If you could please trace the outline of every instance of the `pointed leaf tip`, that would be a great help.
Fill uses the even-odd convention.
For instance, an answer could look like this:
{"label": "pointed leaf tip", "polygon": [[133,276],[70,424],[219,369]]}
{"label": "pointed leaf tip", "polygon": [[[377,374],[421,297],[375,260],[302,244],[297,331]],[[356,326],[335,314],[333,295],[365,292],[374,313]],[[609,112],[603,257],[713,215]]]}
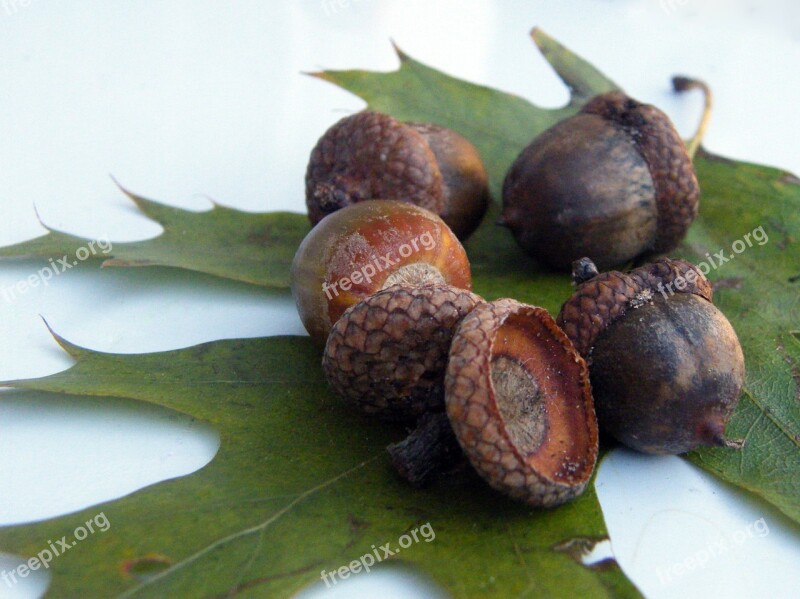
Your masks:
{"label": "pointed leaf tip", "polygon": [[54,230],[46,224],[43,220],[41,216],[35,203],[34,202],[33,207],[34,213],[38,223],[45,229],[50,232]]}
{"label": "pointed leaf tip", "polygon": [[70,342],[56,332],[49,324],[43,315],[39,315],[51,335],[61,348],[72,357],[77,359],[81,355],[89,352],[88,349],[78,346]]}
{"label": "pointed leaf tip", "polygon": [[620,89],[618,85],[608,78],[590,63],[571,51],[539,28],[535,27],[531,30],[530,35],[544,57],[571,91],[570,105],[575,106],[580,106],[590,98],[597,94]]}
{"label": "pointed leaf tip", "polygon": [[320,79],[327,80],[327,75],[326,71],[301,71],[300,73],[303,75]]}
{"label": "pointed leaf tip", "polygon": [[122,185],[112,174],[108,174],[119,190],[135,204],[140,211],[150,218],[155,218],[154,216],[148,213],[148,205],[154,203],[138,195]]}
{"label": "pointed leaf tip", "polygon": [[390,42],[401,63],[406,61],[410,59],[409,55],[404,52],[397,44],[393,39],[390,39]]}
{"label": "pointed leaf tip", "polygon": [[543,45],[548,41],[553,41],[543,30],[537,26],[532,28],[529,34],[539,48],[541,49]]}
{"label": "pointed leaf tip", "polygon": [[109,173],[109,176],[117,188],[125,195],[138,205],[137,198],[138,200],[138,196],[121,184],[121,183],[113,174]]}

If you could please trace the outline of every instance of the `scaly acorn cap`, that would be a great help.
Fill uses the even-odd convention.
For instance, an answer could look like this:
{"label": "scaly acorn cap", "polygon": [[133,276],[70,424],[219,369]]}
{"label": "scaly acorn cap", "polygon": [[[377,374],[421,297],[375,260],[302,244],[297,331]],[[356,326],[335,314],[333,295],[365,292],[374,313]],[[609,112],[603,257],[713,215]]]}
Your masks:
{"label": "scaly acorn cap", "polygon": [[481,301],[480,297],[468,291],[444,285],[409,287],[393,285],[348,308],[332,328],[326,344],[322,365],[329,384],[348,403],[366,413],[376,415],[386,420],[407,420],[428,412],[444,410],[443,384],[448,352],[458,322]]}
{"label": "scaly acorn cap", "polygon": [[596,96],[581,108],[581,113],[598,115],[614,124],[626,132],[643,157],[649,168],[655,191],[658,217],[656,238],[653,251],[661,253],[673,250],[683,238],[697,214],[700,191],[691,158],[682,139],[664,112],[654,106],[638,102],[618,90]]}
{"label": "scaly acorn cap", "polygon": [[494,488],[514,498],[534,506],[549,507],[561,504],[582,493],[593,472],[598,453],[598,431],[586,363],[546,310],[509,299],[480,304],[462,320],[453,339],[445,381],[445,397],[447,413],[458,441],[475,470]]}
{"label": "scaly acorn cap", "polygon": [[342,119],[327,130],[312,151],[306,173],[306,201],[310,222],[314,225],[328,214],[351,204],[370,199],[397,199],[415,204],[440,215],[445,205],[443,180],[434,153],[421,133],[385,114],[369,111],[364,111]]}
{"label": "scaly acorn cap", "polygon": [[628,312],[648,302],[656,293],[689,293],[697,295],[711,302],[713,294],[712,285],[697,267],[685,260],[664,258],[628,272],[610,271],[599,274],[591,260],[583,258],[573,263],[573,280],[578,285],[572,296],[562,306],[556,321],[572,342],[579,353],[588,360],[597,337],[616,320]]}

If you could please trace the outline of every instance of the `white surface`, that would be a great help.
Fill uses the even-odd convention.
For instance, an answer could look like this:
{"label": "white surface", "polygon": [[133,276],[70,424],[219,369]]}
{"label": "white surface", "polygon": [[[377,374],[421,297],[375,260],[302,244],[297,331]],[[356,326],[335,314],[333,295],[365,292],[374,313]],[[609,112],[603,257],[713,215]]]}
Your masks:
{"label": "white surface", "polygon": [[732,488],[723,486],[712,476],[695,468],[681,458],[644,456],[628,450],[617,450],[603,461],[596,485],[616,557],[626,573],[639,584],[640,589],[648,598],[693,597],[791,597],[797,595],[800,558],[799,528],[777,511],[757,502],[749,501]]}
{"label": "white surface", "polygon": [[[0,244],[10,244],[42,233],[32,206],[49,225],[88,237],[120,241],[157,236],[160,228],[138,215],[109,179],[109,173],[138,193],[195,210],[207,209],[207,197],[245,210],[303,210],[303,175],[309,151],[327,125],[364,105],[356,97],[298,73],[323,68],[395,69],[390,37],[415,58],[460,77],[511,91],[548,107],[564,103],[568,94],[527,36],[535,24],[596,64],[635,97],[662,106],[688,136],[696,122],[702,100],[695,93],[679,98],[669,91],[669,78],[677,73],[705,78],[714,88],[717,104],[705,146],[727,156],[770,164],[800,172],[800,155],[796,150],[800,96],[800,5],[793,1],[734,2],[690,0],[539,2],[341,0],[268,3],[254,0],[225,3],[200,0],[155,3],[91,0],[66,4],[33,0],[2,0],[0,10]],[[764,505],[752,503],[677,459],[655,460],[617,453],[601,469],[597,482],[615,550],[626,573],[651,597],[703,597],[724,591],[728,597],[785,595],[800,585],[797,563],[800,535]],[[72,270],[13,299],[0,298],[0,379],[38,376],[64,369],[71,363],[50,338],[39,315],[71,341],[103,351],[136,352],[171,349],[213,339],[302,332],[290,299],[253,288],[174,271],[146,284],[133,272]],[[23,402],[5,393],[0,404],[0,525],[51,517],[129,493],[140,487],[202,468],[217,450],[217,435],[199,422],[161,410],[138,410],[126,404],[85,401],[76,410],[47,395]],[[718,534],[730,534],[763,516],[770,533],[741,544],[735,552],[662,585],[657,570],[692,557]],[[0,291],[38,271],[40,262],[24,261],[0,264]],[[0,582],[0,597],[36,596],[37,589],[18,584],[12,591]],[[378,574],[351,579],[368,586],[377,584]],[[738,583],[744,563],[751,586]]]}

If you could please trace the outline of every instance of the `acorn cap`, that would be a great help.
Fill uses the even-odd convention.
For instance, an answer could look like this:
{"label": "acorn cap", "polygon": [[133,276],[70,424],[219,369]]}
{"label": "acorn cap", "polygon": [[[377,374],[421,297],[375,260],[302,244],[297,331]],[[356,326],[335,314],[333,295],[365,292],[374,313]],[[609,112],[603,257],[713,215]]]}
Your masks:
{"label": "acorn cap", "polygon": [[573,262],[573,278],[578,285],[571,298],[562,305],[557,322],[583,357],[589,359],[591,351],[598,336],[615,321],[629,311],[647,303],[655,294],[692,293],[711,302],[713,293],[711,284],[697,267],[685,260],[664,258],[626,273],[610,271],[597,275],[597,270],[587,257]]}
{"label": "acorn cap", "polygon": [[685,236],[698,211],[699,187],[690,156],[682,139],[665,113],[654,106],[638,102],[618,90],[595,96],[581,108],[581,113],[597,115],[614,124],[628,134],[648,165],[655,190],[658,215],[657,232],[653,252],[665,252],[674,249]]}
{"label": "acorn cap", "polygon": [[437,214],[441,213],[444,206],[443,180],[433,152],[422,134],[387,115],[375,112],[365,111],[344,118],[328,129],[312,151],[306,174],[306,201],[310,223],[315,224],[328,214],[348,205],[370,199],[397,199],[413,203]]}
{"label": "acorn cap", "polygon": [[566,502],[582,492],[591,477],[598,453],[598,432],[586,363],[575,350],[569,340],[544,309],[506,299],[479,305],[462,320],[453,339],[445,381],[445,397],[447,413],[458,441],[476,471],[493,487],[517,499],[535,506],[550,507]]}
{"label": "acorn cap", "polygon": [[453,334],[459,321],[481,301],[480,297],[468,291],[448,286],[433,285],[416,287],[394,285],[348,308],[332,329],[325,348],[322,365],[329,384],[348,403],[367,413],[375,414],[387,420],[400,420],[412,418],[427,412],[443,409],[443,383],[448,352]]}

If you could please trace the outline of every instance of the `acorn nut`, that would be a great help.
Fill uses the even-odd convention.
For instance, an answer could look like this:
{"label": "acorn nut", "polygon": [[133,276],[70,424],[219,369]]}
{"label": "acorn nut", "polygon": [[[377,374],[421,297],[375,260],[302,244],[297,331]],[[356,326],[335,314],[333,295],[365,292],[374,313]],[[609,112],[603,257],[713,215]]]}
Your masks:
{"label": "acorn nut", "polygon": [[589,259],[576,262],[575,277],[578,285],[572,297],[562,307],[557,321],[590,365],[591,380],[600,429],[633,449],[652,454],[681,454],[702,445],[741,448],[742,441],[725,439],[724,429],[738,402],[745,375],[743,352],[735,332],[727,319],[712,303],[712,286],[699,269],[686,261],[665,258],[625,273],[613,271],[599,274]]}
{"label": "acorn nut", "polygon": [[529,254],[554,269],[568,270],[574,260],[588,255],[600,268],[611,267],[650,252],[662,253],[674,249],[684,237],[698,210],[699,186],[686,146],[667,116],[654,106],[640,103],[621,92],[615,91],[593,97],[577,114],[558,123],[544,132],[522,151],[507,173],[503,185],[503,213],[499,222],[509,227],[520,246]]}
{"label": "acorn nut", "polygon": [[407,420],[426,413],[444,410],[444,377],[447,358],[453,334],[459,321],[478,304],[480,298],[471,292],[453,287],[432,285],[417,287],[395,285],[377,293],[350,307],[333,326],[325,348],[322,365],[329,384],[346,402],[366,413],[376,415],[386,420]]}
{"label": "acorn nut", "polygon": [[392,199],[416,204],[437,214],[449,225],[460,239],[466,239],[480,223],[488,207],[489,195],[486,172],[477,150],[470,142],[452,130],[433,124],[412,122],[402,123],[388,115],[370,111],[364,111],[344,118],[332,126],[317,143],[311,154],[306,175],[306,201],[310,222],[315,225],[327,215],[346,206],[373,199]]}
{"label": "acorn nut", "polygon": [[409,286],[432,284],[450,285],[467,290],[471,288],[470,265],[464,248],[450,229],[437,215],[412,204],[389,200],[378,202],[364,202],[350,206],[328,216],[308,233],[296,252],[291,269],[291,288],[301,320],[316,344],[324,345],[332,326],[350,306],[383,289],[399,283]]}
{"label": "acorn nut", "polygon": [[549,507],[564,503],[582,493],[590,478],[597,460],[598,436],[587,365],[546,310],[509,299],[480,304],[462,320],[453,338],[445,382],[445,398],[447,413],[458,441],[475,470],[495,489],[534,506]]}

